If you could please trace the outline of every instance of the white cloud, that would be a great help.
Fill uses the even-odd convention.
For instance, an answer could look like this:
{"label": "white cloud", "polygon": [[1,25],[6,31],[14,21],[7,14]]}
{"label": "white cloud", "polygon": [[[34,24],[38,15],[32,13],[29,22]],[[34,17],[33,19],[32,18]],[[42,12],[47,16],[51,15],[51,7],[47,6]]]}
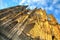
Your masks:
{"label": "white cloud", "polygon": [[51,6],[50,5],[49,10],[53,10],[53,6]]}
{"label": "white cloud", "polygon": [[18,4],[23,5],[21,4],[25,3],[26,0],[23,0]]}
{"label": "white cloud", "polygon": [[55,4],[60,0],[53,0],[53,4]]}
{"label": "white cloud", "polygon": [[50,10],[52,11],[54,9],[52,5],[50,7],[46,7],[43,9]]}
{"label": "white cloud", "polygon": [[56,8],[59,8],[60,10],[60,4],[58,4],[57,3]]}
{"label": "white cloud", "polygon": [[[31,9],[33,8],[33,9],[38,6],[43,5],[43,6],[46,6],[47,3],[46,3],[47,0],[22,0],[22,1],[20,1],[20,3],[19,3],[20,5],[29,5],[29,6]],[[35,5],[35,4],[37,4]],[[34,7],[34,6],[36,6]]]}
{"label": "white cloud", "polygon": [[[52,0],[54,1],[50,0],[23,0],[18,4],[23,5],[30,5],[28,6],[32,9],[36,7],[39,7],[46,10],[52,10],[50,11],[54,10],[54,4],[55,4],[59,1],[57,0]],[[53,4],[50,4],[49,8],[48,6],[49,4],[47,3],[51,2]],[[59,8],[60,8],[60,5],[55,6]],[[35,2],[36,4],[37,5],[34,4]],[[44,6],[46,7],[43,7]]]}
{"label": "white cloud", "polygon": [[36,6],[29,6],[30,9],[32,9],[36,8]]}

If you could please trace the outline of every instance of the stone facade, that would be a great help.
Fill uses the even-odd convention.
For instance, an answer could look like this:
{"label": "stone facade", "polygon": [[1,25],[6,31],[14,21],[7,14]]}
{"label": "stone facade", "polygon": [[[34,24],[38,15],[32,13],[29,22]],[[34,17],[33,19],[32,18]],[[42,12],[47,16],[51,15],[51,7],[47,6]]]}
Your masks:
{"label": "stone facade", "polygon": [[15,6],[13,7],[1,10],[0,11],[0,36],[1,40],[60,40],[60,23],[59,25],[57,21],[52,14],[47,15],[45,10],[40,9],[42,8],[38,9],[36,8],[32,10],[26,9],[27,6]]}

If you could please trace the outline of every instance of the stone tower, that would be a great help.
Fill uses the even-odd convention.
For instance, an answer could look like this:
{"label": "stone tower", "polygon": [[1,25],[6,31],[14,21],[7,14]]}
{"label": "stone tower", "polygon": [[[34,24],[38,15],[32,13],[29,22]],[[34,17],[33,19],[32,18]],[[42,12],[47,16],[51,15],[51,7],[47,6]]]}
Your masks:
{"label": "stone tower", "polygon": [[16,6],[4,9],[0,10],[0,39],[3,40],[60,40],[60,23],[59,25],[57,21],[52,14],[47,15],[45,10],[40,9],[42,8],[38,9],[36,8],[32,10],[27,9],[27,6],[22,5],[24,6],[20,5],[17,5],[19,6]]}

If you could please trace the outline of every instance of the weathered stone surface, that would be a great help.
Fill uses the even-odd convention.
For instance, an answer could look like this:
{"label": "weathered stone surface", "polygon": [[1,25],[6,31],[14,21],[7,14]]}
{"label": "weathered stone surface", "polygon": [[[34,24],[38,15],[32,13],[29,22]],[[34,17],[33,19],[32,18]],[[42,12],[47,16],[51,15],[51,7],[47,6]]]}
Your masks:
{"label": "weathered stone surface", "polygon": [[[45,10],[43,10],[40,8],[40,9],[37,9],[37,8],[33,10],[26,9],[27,6],[15,6],[16,7],[8,8],[8,9],[0,10],[0,35],[1,35],[1,38],[3,37],[4,38],[5,37],[5,38],[9,38],[5,40],[60,40],[60,24],[57,23],[56,19],[54,17],[52,14],[47,15]],[[3,34],[3,36],[1,34]],[[7,10],[8,10],[8,11]],[[1,39],[2,40],[2,39]],[[3,39],[4,40],[4,39]]]}

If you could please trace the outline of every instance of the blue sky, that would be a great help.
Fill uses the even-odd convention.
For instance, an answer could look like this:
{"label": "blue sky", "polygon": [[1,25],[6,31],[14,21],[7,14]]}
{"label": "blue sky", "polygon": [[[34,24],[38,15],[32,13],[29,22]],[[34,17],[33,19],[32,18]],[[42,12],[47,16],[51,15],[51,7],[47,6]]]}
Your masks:
{"label": "blue sky", "polygon": [[8,8],[9,7],[19,5],[29,5],[29,7],[27,8],[34,9],[35,7],[45,9],[48,15],[49,14],[53,14],[56,19],[57,19],[58,23],[60,23],[60,0],[0,0],[0,9]]}

